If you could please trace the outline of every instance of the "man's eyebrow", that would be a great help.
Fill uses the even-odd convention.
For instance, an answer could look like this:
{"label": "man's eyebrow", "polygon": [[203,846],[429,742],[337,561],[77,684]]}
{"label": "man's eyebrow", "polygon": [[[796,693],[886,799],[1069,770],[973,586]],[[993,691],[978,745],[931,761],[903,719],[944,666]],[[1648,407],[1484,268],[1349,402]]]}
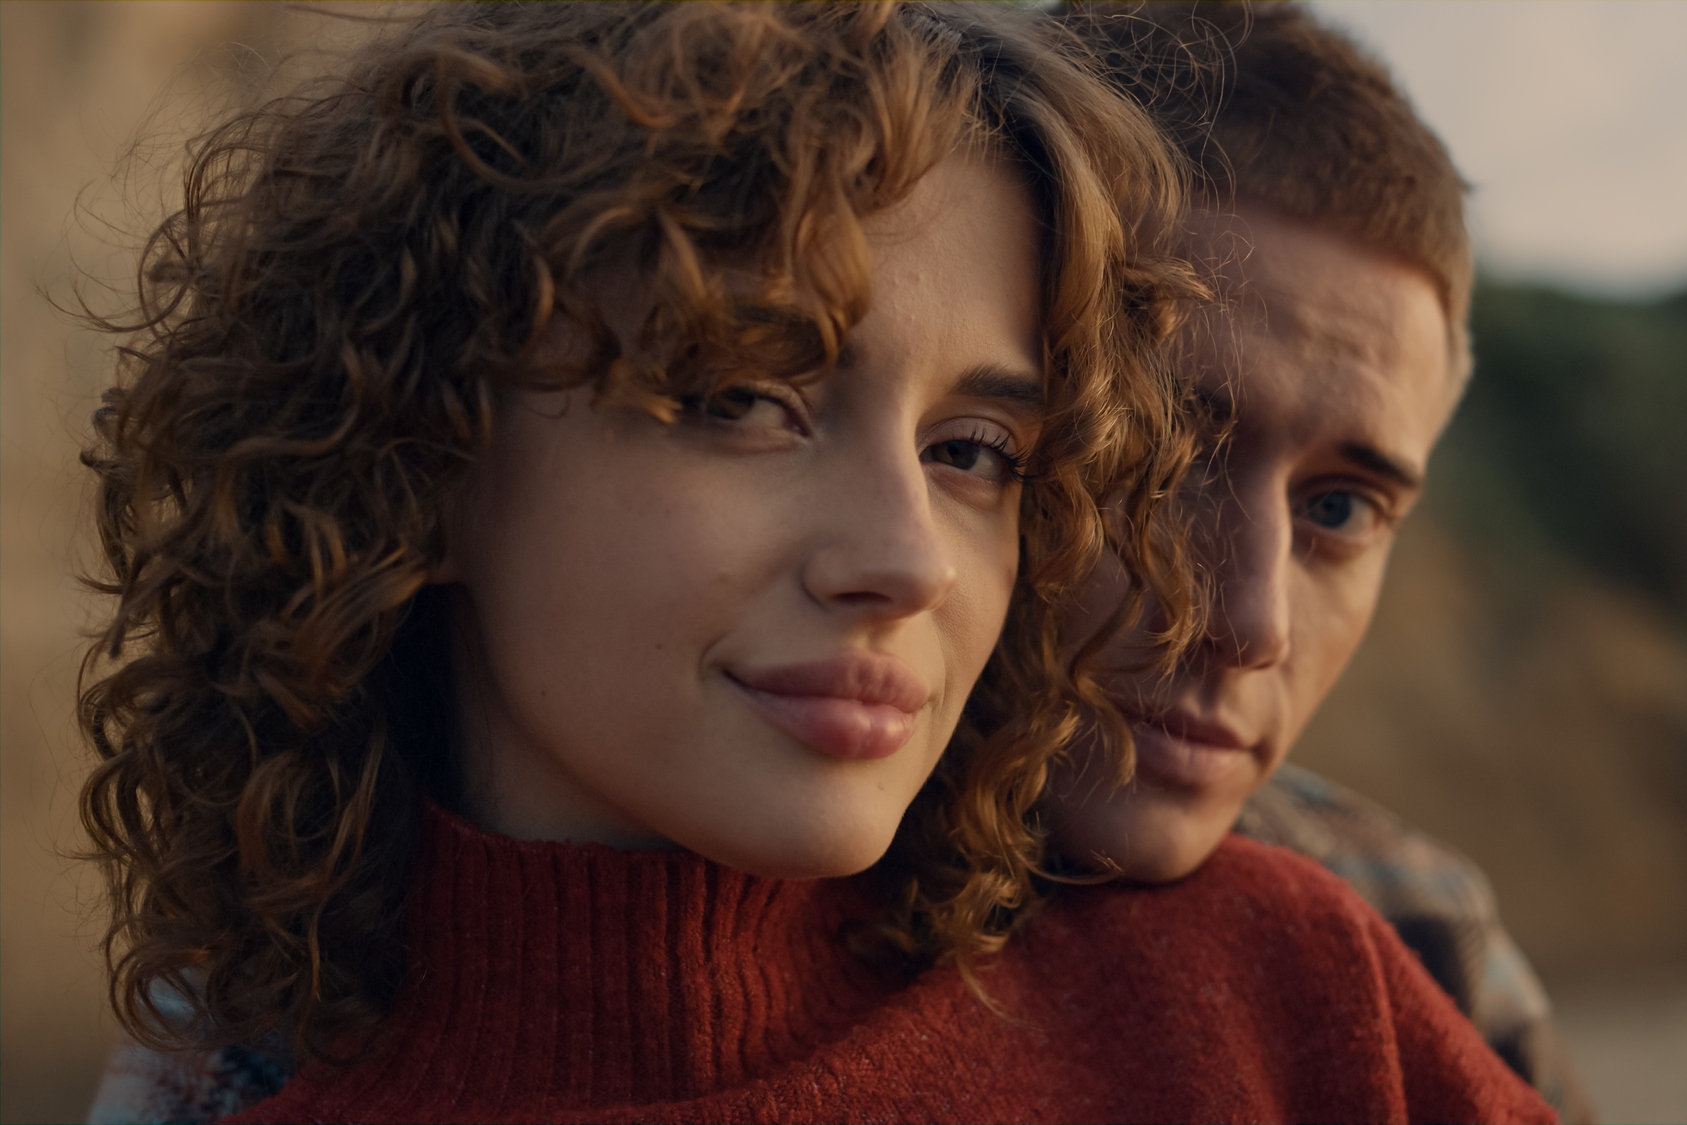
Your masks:
{"label": "man's eyebrow", "polygon": [[1029,370],[1021,372],[1010,368],[987,365],[970,369],[956,384],[953,393],[961,396],[997,400],[1038,413],[1045,409],[1046,399],[1042,378]]}
{"label": "man's eyebrow", "polygon": [[1420,490],[1424,482],[1421,474],[1409,468],[1398,460],[1365,443],[1347,441],[1338,448],[1344,458],[1372,472],[1389,479],[1409,489]]}

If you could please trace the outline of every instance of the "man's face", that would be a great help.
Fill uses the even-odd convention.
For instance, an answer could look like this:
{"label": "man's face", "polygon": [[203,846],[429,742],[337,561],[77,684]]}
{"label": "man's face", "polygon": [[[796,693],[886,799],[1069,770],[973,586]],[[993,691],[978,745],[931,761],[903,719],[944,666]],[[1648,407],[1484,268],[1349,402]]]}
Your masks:
{"label": "man's face", "polygon": [[[1246,799],[1280,764],[1356,648],[1370,621],[1398,524],[1418,496],[1428,457],[1456,399],[1449,363],[1447,322],[1435,289],[1424,273],[1336,235],[1245,206],[1234,216],[1201,220],[1199,233],[1215,254],[1228,256],[1226,310],[1199,326],[1190,359],[1195,386],[1227,430],[1194,473],[1189,488],[1198,557],[1212,586],[1207,631],[1173,675],[1113,673],[1103,679],[1131,723],[1137,754],[1134,780],[1116,790],[1098,761],[1063,780],[1056,814],[1061,845],[1076,860],[1106,854],[1131,878],[1154,882],[1180,878],[1200,864],[1227,834]],[[1116,566],[1095,578],[1088,609],[1098,621],[1125,591],[1125,576]],[[1144,627],[1116,641],[1113,656],[1143,653],[1152,606]]]}

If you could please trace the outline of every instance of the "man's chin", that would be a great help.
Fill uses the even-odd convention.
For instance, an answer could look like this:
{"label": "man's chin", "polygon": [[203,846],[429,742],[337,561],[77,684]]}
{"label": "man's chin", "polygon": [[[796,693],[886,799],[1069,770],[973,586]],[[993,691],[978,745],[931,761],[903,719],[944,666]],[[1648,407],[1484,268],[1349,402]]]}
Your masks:
{"label": "man's chin", "polygon": [[1142,849],[1132,862],[1121,865],[1121,876],[1128,881],[1150,884],[1163,884],[1178,881],[1195,873],[1217,849],[1228,831],[1228,826],[1214,831],[1205,831],[1205,826],[1185,826],[1188,830],[1168,839],[1169,834],[1161,833],[1158,847]]}
{"label": "man's chin", "polygon": [[1138,778],[1108,797],[1097,797],[1062,825],[1059,835],[1061,850],[1074,863],[1116,870],[1129,881],[1153,884],[1169,883],[1189,876],[1209,858],[1231,829],[1242,802],[1200,800],[1187,791],[1164,788]]}

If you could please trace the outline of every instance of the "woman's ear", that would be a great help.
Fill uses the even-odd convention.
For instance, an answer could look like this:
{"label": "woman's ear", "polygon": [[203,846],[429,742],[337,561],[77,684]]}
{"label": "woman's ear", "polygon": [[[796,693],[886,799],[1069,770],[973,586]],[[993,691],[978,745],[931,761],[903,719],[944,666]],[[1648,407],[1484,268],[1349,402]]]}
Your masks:
{"label": "woman's ear", "polygon": [[464,580],[464,575],[450,546],[448,537],[448,544],[446,554],[439,564],[428,573],[428,583],[432,585],[446,585],[460,583]]}
{"label": "woman's ear", "polygon": [[463,554],[462,546],[465,542],[468,529],[464,527],[464,511],[472,506],[462,502],[463,495],[473,486],[471,480],[463,480],[445,502],[441,520],[441,529],[445,542],[443,557],[427,576],[429,585],[446,585],[462,583],[466,580],[466,572],[462,562]]}

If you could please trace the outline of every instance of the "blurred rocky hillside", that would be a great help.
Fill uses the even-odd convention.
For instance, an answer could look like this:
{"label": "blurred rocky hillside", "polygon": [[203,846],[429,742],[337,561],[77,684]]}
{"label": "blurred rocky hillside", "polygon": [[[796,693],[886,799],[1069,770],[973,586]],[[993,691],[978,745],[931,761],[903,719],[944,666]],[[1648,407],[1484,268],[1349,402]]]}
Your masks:
{"label": "blurred rocky hillside", "polygon": [[79,273],[94,280],[87,295],[108,312],[128,273],[136,240],[170,197],[176,157],[207,113],[247,103],[309,69],[367,26],[375,6],[352,5],[355,21],[323,19],[321,4],[159,2],[127,4],[9,0],[0,7],[0,353],[0,1122],[83,1120],[111,1033],[97,953],[97,887],[89,871],[66,858],[80,846],[73,799],[87,766],[71,714],[87,604],[74,579],[92,561],[84,528],[84,475],[75,458],[99,390],[110,377],[109,343],[79,330],[45,298],[72,304],[70,283]]}

